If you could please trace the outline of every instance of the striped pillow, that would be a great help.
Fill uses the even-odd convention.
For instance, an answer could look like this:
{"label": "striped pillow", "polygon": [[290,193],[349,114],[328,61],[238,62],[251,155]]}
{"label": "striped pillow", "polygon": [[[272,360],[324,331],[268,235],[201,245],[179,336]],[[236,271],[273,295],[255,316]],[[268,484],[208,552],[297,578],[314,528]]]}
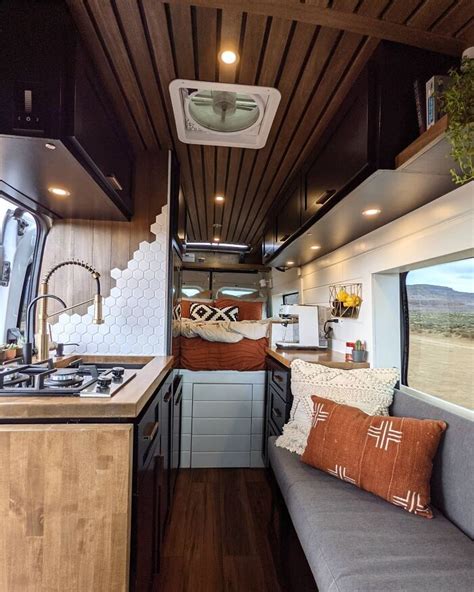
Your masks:
{"label": "striped pillow", "polygon": [[208,321],[238,321],[238,314],[239,310],[237,306],[228,306],[220,309],[200,302],[191,303],[190,310],[190,316],[191,320]]}

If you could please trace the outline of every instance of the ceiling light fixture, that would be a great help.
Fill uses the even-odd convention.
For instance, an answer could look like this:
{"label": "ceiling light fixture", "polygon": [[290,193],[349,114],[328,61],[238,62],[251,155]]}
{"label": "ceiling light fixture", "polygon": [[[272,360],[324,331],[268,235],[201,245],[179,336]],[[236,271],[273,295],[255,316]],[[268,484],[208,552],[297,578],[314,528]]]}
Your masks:
{"label": "ceiling light fixture", "polygon": [[218,246],[215,243],[207,242],[201,242],[187,241],[186,244],[186,249],[192,250],[193,249],[208,248],[212,246],[217,246],[222,250],[246,251],[251,250],[249,246],[245,244],[233,243],[225,243],[219,242]]}
{"label": "ceiling light fixture", "polygon": [[377,208],[371,208],[363,211],[362,214],[367,217],[372,217],[377,215],[381,213],[381,210]]}
{"label": "ceiling light fixture", "polygon": [[313,245],[309,248],[311,248],[311,250],[317,250],[321,249],[321,246],[319,245]]}
{"label": "ceiling light fixture", "polygon": [[238,60],[238,54],[235,52],[231,50],[224,50],[219,53],[219,60],[223,63],[227,65],[231,65],[236,63]]}
{"label": "ceiling light fixture", "polygon": [[215,201],[221,203],[225,201],[225,200],[224,196],[220,195],[218,195],[215,197]]}
{"label": "ceiling light fixture", "polygon": [[70,192],[68,190],[58,187],[52,186],[48,188],[48,191],[53,194],[58,196],[65,197],[70,196]]}
{"label": "ceiling light fixture", "polygon": [[293,261],[287,261],[287,265],[289,266],[294,265],[295,262]]}
{"label": "ceiling light fixture", "polygon": [[218,237],[214,237],[214,243],[218,243],[220,242],[220,238]]}
{"label": "ceiling light fixture", "polygon": [[49,149],[50,150],[55,150],[56,148],[57,147],[53,144],[48,142],[44,144],[45,148]]}

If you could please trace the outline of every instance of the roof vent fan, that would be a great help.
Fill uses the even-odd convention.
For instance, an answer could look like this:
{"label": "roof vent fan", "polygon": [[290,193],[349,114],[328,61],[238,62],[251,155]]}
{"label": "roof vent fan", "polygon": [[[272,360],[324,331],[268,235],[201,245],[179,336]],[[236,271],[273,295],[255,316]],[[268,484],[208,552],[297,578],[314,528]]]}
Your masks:
{"label": "roof vent fan", "polygon": [[179,138],[183,143],[222,146],[231,146],[258,149],[264,147],[281,97],[279,91],[273,88],[176,79],[170,83],[170,93]]}

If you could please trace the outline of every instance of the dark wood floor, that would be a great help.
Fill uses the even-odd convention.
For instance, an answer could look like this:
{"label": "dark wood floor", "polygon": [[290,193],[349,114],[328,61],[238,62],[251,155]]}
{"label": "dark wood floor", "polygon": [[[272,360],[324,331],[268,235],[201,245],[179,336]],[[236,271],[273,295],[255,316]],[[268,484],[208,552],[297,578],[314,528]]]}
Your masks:
{"label": "dark wood floor", "polygon": [[193,469],[180,471],[176,488],[172,513],[165,540],[159,588],[160,592],[282,592],[272,560],[267,532],[267,526],[271,509],[271,491],[264,469]]}

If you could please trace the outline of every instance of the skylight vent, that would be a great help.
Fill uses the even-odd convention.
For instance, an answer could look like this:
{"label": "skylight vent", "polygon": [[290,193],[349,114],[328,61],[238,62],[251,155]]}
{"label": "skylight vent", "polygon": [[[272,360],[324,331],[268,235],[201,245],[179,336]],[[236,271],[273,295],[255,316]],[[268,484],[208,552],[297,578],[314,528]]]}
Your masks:
{"label": "skylight vent", "polygon": [[278,90],[273,88],[177,79],[171,82],[169,87],[177,129],[178,137],[184,143],[221,146],[229,146],[259,149],[265,146],[268,136],[281,96]]}

